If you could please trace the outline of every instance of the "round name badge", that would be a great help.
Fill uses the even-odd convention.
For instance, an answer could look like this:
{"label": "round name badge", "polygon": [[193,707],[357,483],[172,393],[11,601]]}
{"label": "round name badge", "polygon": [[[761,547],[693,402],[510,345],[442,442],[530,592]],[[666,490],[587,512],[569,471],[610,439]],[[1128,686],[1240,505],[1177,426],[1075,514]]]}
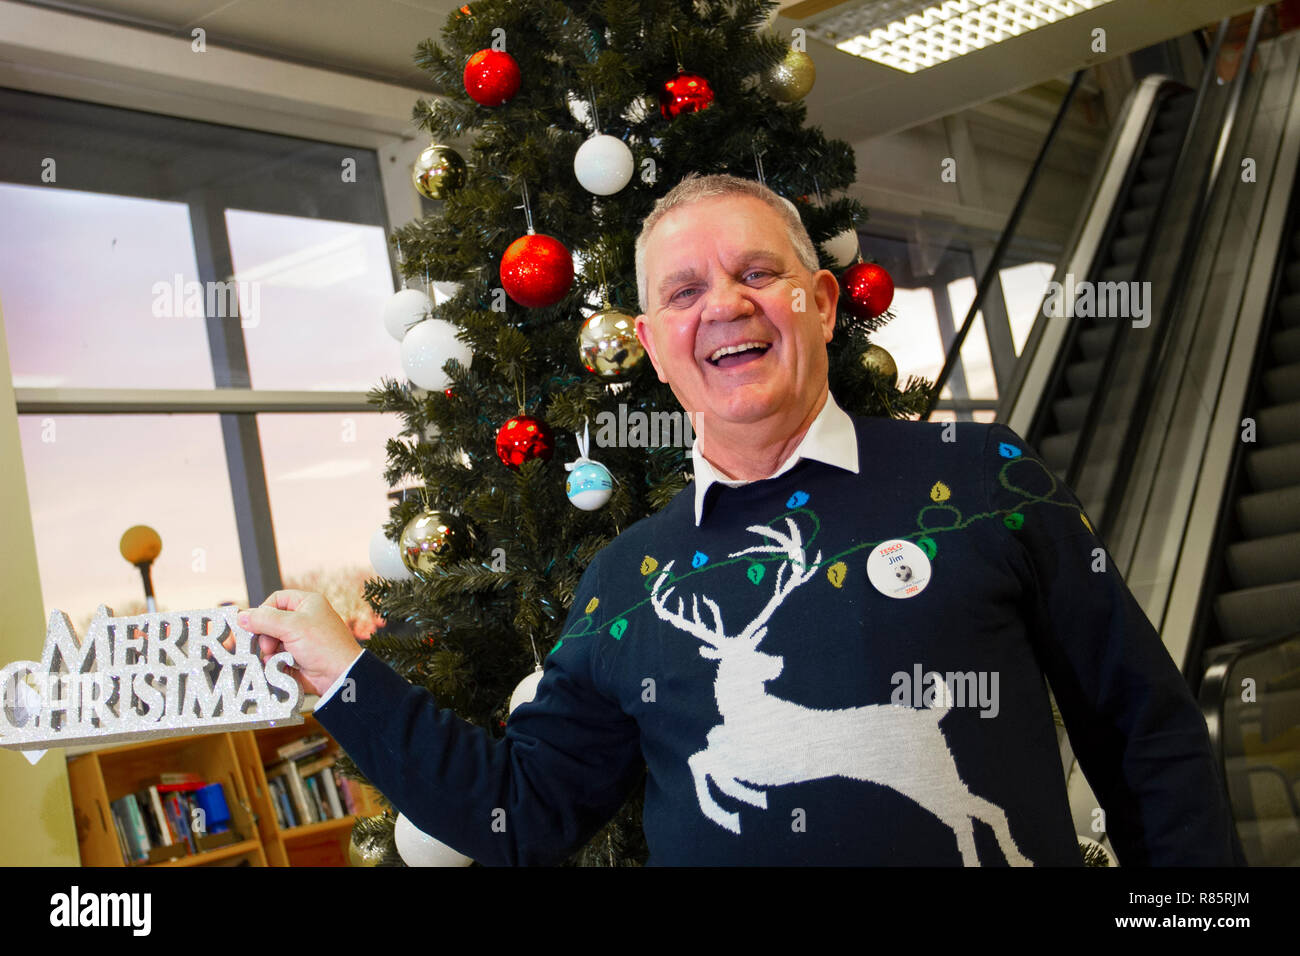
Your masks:
{"label": "round name badge", "polygon": [[929,559],[919,545],[900,539],[892,539],[876,546],[867,559],[867,574],[872,585],[881,593],[892,598],[911,598],[925,589],[931,577],[931,567]]}

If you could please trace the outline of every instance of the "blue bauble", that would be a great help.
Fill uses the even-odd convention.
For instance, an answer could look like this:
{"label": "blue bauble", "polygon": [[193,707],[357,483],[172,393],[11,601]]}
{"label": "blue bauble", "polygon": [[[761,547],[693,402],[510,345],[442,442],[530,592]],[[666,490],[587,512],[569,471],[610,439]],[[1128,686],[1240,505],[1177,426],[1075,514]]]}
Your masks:
{"label": "blue bauble", "polygon": [[573,506],[585,511],[594,511],[604,506],[608,501],[612,493],[613,479],[607,468],[598,462],[587,461],[574,466],[566,479],[566,493]]}

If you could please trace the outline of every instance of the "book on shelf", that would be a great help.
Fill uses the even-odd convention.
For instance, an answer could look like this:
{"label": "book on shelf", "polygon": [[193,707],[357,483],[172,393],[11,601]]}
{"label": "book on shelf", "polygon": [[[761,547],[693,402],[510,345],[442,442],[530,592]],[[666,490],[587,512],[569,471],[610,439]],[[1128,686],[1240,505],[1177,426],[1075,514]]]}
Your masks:
{"label": "book on shelf", "polygon": [[324,796],[332,819],[339,819],[346,815],[343,808],[335,782],[333,768],[327,767],[319,773],[319,778],[323,786]]}
{"label": "book on shelf", "polygon": [[357,805],[353,791],[354,784],[335,767],[332,771],[338,791],[343,801],[346,814],[350,816],[357,814]]}
{"label": "book on shelf", "polygon": [[322,734],[314,734],[285,744],[277,749],[277,755],[280,760],[295,760],[324,750],[329,744],[329,738]]}
{"label": "book on shelf", "polygon": [[160,833],[164,845],[170,846],[176,842],[174,833],[163,809],[160,795],[157,785],[148,787],[149,805]]}
{"label": "book on shelf", "polygon": [[296,761],[299,773],[304,779],[334,765],[337,757],[331,753],[308,760]]}
{"label": "book on shelf", "polygon": [[143,816],[140,811],[136,798],[132,793],[112,802],[110,809],[120,822],[126,839],[127,847],[126,859],[128,863],[134,863],[147,858],[150,846]]}
{"label": "book on shelf", "polygon": [[112,819],[122,855],[123,862],[128,864],[132,861],[132,856],[131,852],[120,817],[115,807],[110,807],[110,816]]}
{"label": "book on shelf", "polygon": [[299,825],[300,820],[296,812],[284,778],[279,776],[271,784],[279,808],[284,821],[283,825],[285,829]]}
{"label": "book on shelf", "polygon": [[313,777],[304,777],[303,782],[309,797],[312,802],[312,809],[318,821],[322,821],[328,819],[321,799],[317,780]]}
{"label": "book on shelf", "polygon": [[196,784],[200,786],[204,784],[203,778],[198,774],[190,771],[171,771],[161,773],[140,782],[142,787],[156,786],[160,788],[170,788],[182,784]]}
{"label": "book on shelf", "polygon": [[300,824],[306,824],[319,822],[319,818],[315,814],[315,810],[309,795],[294,763],[289,760],[285,776]]}
{"label": "book on shelf", "polygon": [[[201,780],[186,780],[172,783],[151,783],[110,803],[110,811],[124,860],[129,865],[158,861],[164,858],[197,853],[202,850],[193,829],[196,809],[200,809],[195,792],[205,786],[221,786],[224,796],[224,786],[220,784],[206,784]],[[176,848],[163,853],[168,846]]]}

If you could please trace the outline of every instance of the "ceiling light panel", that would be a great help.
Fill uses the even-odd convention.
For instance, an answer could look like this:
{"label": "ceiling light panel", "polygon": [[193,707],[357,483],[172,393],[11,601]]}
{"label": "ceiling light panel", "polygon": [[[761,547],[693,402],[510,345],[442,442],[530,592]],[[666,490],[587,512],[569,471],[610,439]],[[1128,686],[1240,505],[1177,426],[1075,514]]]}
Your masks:
{"label": "ceiling light panel", "polygon": [[890,0],[882,0],[825,19],[810,28],[808,32],[843,51],[911,74],[1109,3],[1113,0]]}

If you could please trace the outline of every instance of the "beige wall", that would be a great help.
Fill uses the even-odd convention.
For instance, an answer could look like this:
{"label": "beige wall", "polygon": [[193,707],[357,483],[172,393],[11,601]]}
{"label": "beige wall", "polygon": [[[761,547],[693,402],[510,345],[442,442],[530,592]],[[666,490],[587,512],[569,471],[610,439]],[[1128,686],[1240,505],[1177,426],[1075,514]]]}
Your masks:
{"label": "beige wall", "polygon": [[[0,549],[0,666],[15,660],[39,660],[45,633],[42,596],[9,361],[2,309],[0,305],[0,462],[0,527],[5,528],[4,547]],[[0,749],[0,865],[80,865],[64,754],[60,748],[49,751],[33,766],[21,752]]]}

